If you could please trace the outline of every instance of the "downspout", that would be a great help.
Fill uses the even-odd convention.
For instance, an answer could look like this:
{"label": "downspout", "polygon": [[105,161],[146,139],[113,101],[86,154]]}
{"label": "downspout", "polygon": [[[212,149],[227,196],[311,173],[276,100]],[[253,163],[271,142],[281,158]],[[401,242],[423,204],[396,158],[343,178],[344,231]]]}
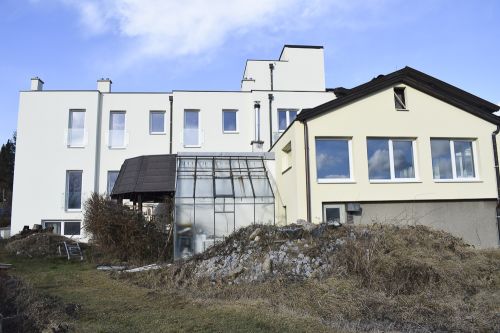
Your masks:
{"label": "downspout", "polygon": [[273,88],[273,74],[274,68],[275,68],[273,63],[271,63],[269,64],[270,74],[270,89],[271,91],[275,90]]}
{"label": "downspout", "polygon": [[271,94],[268,94],[269,104],[269,132],[270,138],[269,143],[270,141],[270,147],[272,147],[273,143],[273,138],[272,134],[273,130],[272,125],[272,102],[274,98],[273,94],[269,93]]}
{"label": "downspout", "polygon": [[96,133],[95,150],[96,148],[95,155],[95,161],[94,192],[99,193],[100,169],[101,142],[102,118],[102,98],[103,94],[98,90],[97,113]]}
{"label": "downspout", "polygon": [[500,124],[499,126],[498,124],[496,129],[492,134],[493,153],[494,155],[494,165],[496,177],[497,191],[497,203],[496,210],[497,228],[499,240],[499,245],[500,243],[500,175],[499,164],[497,146],[496,137],[497,135],[500,131]]}
{"label": "downspout", "polygon": [[303,121],[304,127],[304,138],[305,152],[306,184],[306,188],[307,220],[308,222],[312,222],[311,213],[311,200],[310,177],[310,172],[309,151],[309,147],[308,128],[307,121],[305,120]]}
{"label": "downspout", "polygon": [[169,96],[170,108],[170,132],[169,141],[170,139],[169,146],[169,154],[172,154],[172,150],[173,132],[172,134],[173,128],[173,96]]}

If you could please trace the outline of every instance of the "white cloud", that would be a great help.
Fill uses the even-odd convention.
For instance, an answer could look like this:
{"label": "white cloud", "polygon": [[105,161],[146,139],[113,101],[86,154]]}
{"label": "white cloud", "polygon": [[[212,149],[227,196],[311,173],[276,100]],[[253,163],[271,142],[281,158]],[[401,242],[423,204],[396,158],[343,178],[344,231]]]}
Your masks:
{"label": "white cloud", "polygon": [[[188,0],[181,1],[174,0],[58,0],[64,4],[75,8],[78,12],[86,33],[99,34],[115,34],[130,40],[133,52],[127,52],[126,61],[132,63],[145,57],[173,58],[185,55],[200,54],[213,49],[222,44],[229,38],[240,37],[258,30],[266,30],[270,32],[283,31],[294,31],[315,23],[319,17],[323,17],[333,10],[339,16],[348,16],[363,7],[364,2],[359,0],[348,1],[338,0]],[[371,3],[382,3],[390,0],[379,0]],[[343,22],[348,21],[337,17],[336,21]],[[370,6],[374,11],[378,6]],[[364,23],[360,20],[359,25]]]}

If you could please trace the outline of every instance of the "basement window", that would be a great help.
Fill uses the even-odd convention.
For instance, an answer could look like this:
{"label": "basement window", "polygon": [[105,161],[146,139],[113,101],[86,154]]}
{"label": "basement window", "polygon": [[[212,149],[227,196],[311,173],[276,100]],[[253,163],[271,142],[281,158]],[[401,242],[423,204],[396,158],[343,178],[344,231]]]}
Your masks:
{"label": "basement window", "polygon": [[394,96],[395,106],[396,110],[407,110],[406,103],[405,92],[405,88],[403,87],[395,87],[394,90]]}

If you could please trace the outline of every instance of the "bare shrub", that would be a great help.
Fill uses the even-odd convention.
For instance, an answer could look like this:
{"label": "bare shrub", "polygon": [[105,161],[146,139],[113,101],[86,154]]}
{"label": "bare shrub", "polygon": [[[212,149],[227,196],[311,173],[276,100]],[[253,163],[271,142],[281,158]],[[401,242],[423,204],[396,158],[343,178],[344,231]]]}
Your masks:
{"label": "bare shrub", "polygon": [[84,230],[89,234],[92,245],[103,254],[105,260],[111,260],[115,259],[121,261],[144,262],[161,260],[165,260],[169,253],[165,248],[166,235],[161,231],[159,224],[144,220],[143,215],[111,200],[105,196],[93,193],[89,199],[84,203]]}

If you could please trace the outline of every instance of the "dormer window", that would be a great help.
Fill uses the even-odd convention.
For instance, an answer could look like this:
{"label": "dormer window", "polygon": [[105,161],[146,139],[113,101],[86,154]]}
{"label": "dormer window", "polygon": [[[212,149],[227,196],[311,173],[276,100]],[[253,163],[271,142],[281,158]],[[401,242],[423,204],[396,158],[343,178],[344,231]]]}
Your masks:
{"label": "dormer window", "polygon": [[396,110],[407,110],[406,104],[405,93],[405,88],[403,87],[395,87],[394,90],[394,96],[395,106]]}

